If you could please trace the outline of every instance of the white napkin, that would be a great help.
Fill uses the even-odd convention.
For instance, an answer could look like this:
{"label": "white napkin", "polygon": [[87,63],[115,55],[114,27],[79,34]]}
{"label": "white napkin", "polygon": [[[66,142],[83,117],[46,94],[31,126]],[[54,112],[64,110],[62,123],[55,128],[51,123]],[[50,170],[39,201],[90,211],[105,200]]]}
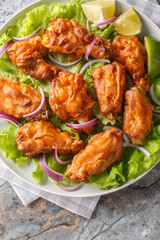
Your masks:
{"label": "white napkin", "polygon": [[[32,186],[28,183],[27,183],[10,171],[8,167],[0,160],[0,179],[0,185],[4,184],[5,180],[6,180],[11,183],[12,186],[21,200],[22,202],[25,206],[40,197],[44,198],[70,211],[77,214],[87,218],[90,218],[99,199],[99,197],[81,198],[79,198],[59,196],[40,190],[37,188]],[[146,15],[154,22],[160,27],[160,7],[146,0],[141,1],[135,0],[121,0],[121,1],[128,3],[142,12]],[[1,179],[6,179],[4,180]]]}

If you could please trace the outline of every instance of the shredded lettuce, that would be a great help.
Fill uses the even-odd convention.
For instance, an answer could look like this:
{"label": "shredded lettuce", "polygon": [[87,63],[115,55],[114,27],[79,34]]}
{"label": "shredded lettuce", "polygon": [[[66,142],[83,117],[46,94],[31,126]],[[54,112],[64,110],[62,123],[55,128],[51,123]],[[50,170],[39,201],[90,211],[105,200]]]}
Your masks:
{"label": "shredded lettuce", "polygon": [[[154,116],[155,120],[152,126],[152,131],[146,139],[144,146],[151,154],[148,158],[144,153],[137,149],[124,147],[123,152],[122,160],[113,164],[108,170],[90,178],[85,182],[94,185],[100,185],[100,189],[104,190],[119,186],[127,181],[137,177],[157,163],[160,155],[160,120]],[[15,26],[9,28],[7,32],[0,37],[0,47],[10,40],[11,40],[13,36],[18,37],[24,37],[34,32],[39,27],[43,28],[39,34],[42,35],[43,31],[47,26],[51,18],[60,17],[69,19],[74,18],[84,25],[86,24],[86,18],[81,7],[82,0],[72,0],[65,5],[58,3],[48,6],[43,5],[34,9],[26,14],[25,18],[19,20]],[[47,82],[40,81],[24,73],[21,73],[17,67],[11,63],[6,53],[4,53],[0,61],[0,75],[4,78],[12,78],[17,77],[21,83],[25,83],[36,88],[41,85],[46,95],[46,99],[48,102],[49,91],[51,84]],[[18,165],[24,164],[31,159],[27,157],[23,156],[22,152],[18,151],[15,136],[18,129],[17,127],[10,123],[9,124],[9,130],[0,130],[0,147],[5,154],[6,158],[14,161]],[[122,116],[118,116],[115,121],[111,121],[105,118],[100,112],[98,104],[95,104],[94,113],[100,120],[98,124],[96,125],[94,133],[88,136],[80,133],[76,133],[69,129],[53,112],[50,117],[49,120],[54,126],[59,128],[63,131],[66,131],[78,138],[80,138],[87,142],[92,135],[102,131],[104,126],[108,124],[119,126],[122,127]],[[116,29],[111,22],[105,29],[93,28],[89,22],[90,31],[94,34],[106,38],[112,39],[117,35]],[[93,82],[90,76],[92,71],[96,68],[105,64],[103,63],[98,63],[89,67],[83,75],[84,79],[88,84],[88,91],[94,98],[97,102],[97,97],[95,89],[93,87]],[[54,159],[52,154],[48,154],[46,157],[48,166],[59,173],[65,174],[66,166],[59,165]],[[31,160],[35,163],[36,168],[32,175],[37,183],[41,182],[45,174],[40,167],[38,157]],[[77,74],[85,63],[83,59],[80,62],[65,69]],[[155,94],[160,100],[160,77],[154,81],[154,86]],[[67,55],[53,54],[53,57],[60,62],[65,62],[68,57]],[[64,161],[74,156],[65,156],[61,155],[60,158]],[[63,182],[72,184],[76,184],[64,177]],[[23,125],[26,121],[22,121]],[[47,60],[50,64],[52,63],[48,60]]]}

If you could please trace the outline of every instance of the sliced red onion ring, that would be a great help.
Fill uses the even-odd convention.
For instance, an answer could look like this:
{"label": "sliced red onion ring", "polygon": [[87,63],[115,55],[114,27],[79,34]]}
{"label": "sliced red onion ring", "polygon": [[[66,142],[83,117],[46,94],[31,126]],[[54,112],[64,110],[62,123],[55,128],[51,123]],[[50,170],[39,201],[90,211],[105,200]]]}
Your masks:
{"label": "sliced red onion ring", "polygon": [[80,189],[84,184],[85,183],[81,183],[71,186],[73,185],[67,184],[61,183],[63,184],[57,187],[59,187],[64,190],[67,191],[74,191]]}
{"label": "sliced red onion ring", "polygon": [[5,119],[7,121],[12,123],[18,127],[19,127],[20,123],[21,124],[17,119],[12,116],[8,114],[6,114],[2,112],[0,112],[0,119]]}
{"label": "sliced red onion ring", "polygon": [[160,110],[155,110],[154,108],[153,112],[157,114],[160,114]]}
{"label": "sliced red onion ring", "polygon": [[154,85],[151,85],[149,93],[150,93],[150,96],[152,100],[156,105],[160,106],[160,100],[155,96],[154,91]]}
{"label": "sliced red onion ring", "polygon": [[25,37],[21,38],[14,37],[12,38],[16,41],[24,41],[29,39],[35,36],[41,31],[41,27],[39,27],[35,32]]}
{"label": "sliced red onion ring", "polygon": [[68,164],[72,162],[72,159],[67,161],[63,161],[59,159],[57,152],[57,148],[55,147],[52,148],[53,152],[53,156],[56,162],[62,165],[64,165]]}
{"label": "sliced red onion ring", "polygon": [[42,88],[39,86],[39,91],[40,89],[41,95],[42,97],[41,102],[39,106],[34,112],[24,115],[22,116],[25,118],[27,118],[32,117],[36,115],[40,112],[41,112],[42,109],[45,103],[45,95]]}
{"label": "sliced red onion ring", "polygon": [[66,126],[74,129],[80,129],[90,127],[98,123],[99,119],[97,118],[96,118],[92,120],[81,124],[72,124],[66,123]]}
{"label": "sliced red onion ring", "polygon": [[64,66],[68,67],[66,66],[71,66],[79,62],[82,58],[82,57],[73,62],[69,63],[61,63],[57,61],[52,57],[50,53],[48,53],[48,57],[52,63],[53,62],[55,64],[60,65],[58,66],[62,66],[66,67]]}
{"label": "sliced red onion ring", "polygon": [[127,146],[124,142],[124,146],[127,147],[131,147],[136,148],[140,150],[145,153],[145,156],[146,154],[149,158],[150,154],[149,151],[144,148],[144,147],[136,145],[131,144],[131,143],[128,145]]}
{"label": "sliced red onion ring", "polygon": [[123,138],[125,142],[126,145],[128,146],[130,143],[128,136],[125,134],[123,130],[117,127],[113,126],[106,126],[102,129],[104,130],[108,130],[114,128],[118,130],[123,133]]}
{"label": "sliced red onion ring", "polygon": [[92,24],[92,27],[98,27],[109,23],[115,21],[117,17],[115,16],[107,20],[96,24]]}
{"label": "sliced red onion ring", "polygon": [[89,46],[85,54],[85,60],[88,61],[89,60],[88,57],[91,51],[97,40],[97,38],[94,38],[94,39]]}
{"label": "sliced red onion ring", "polygon": [[0,57],[1,57],[8,47],[14,43],[14,41],[12,40],[8,41],[0,50]]}
{"label": "sliced red onion ring", "polygon": [[104,62],[109,63],[111,62],[107,59],[96,59],[92,60],[88,62],[84,65],[80,71],[81,74],[83,75],[86,69],[91,65],[98,62]]}
{"label": "sliced red onion ring", "polygon": [[54,171],[48,167],[47,163],[46,162],[45,154],[41,154],[39,158],[39,162],[42,169],[48,176],[58,182],[62,182],[63,178],[63,175]]}
{"label": "sliced red onion ring", "polygon": [[90,31],[89,26],[89,20],[87,18],[86,23],[86,27],[88,31]]}

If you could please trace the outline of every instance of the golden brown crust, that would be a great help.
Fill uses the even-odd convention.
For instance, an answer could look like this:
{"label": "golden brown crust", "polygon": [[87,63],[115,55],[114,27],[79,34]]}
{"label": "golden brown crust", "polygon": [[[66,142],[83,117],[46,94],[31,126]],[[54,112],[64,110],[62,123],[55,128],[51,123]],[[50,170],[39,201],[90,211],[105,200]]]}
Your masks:
{"label": "golden brown crust", "polygon": [[123,65],[117,62],[113,62],[112,64],[104,65],[106,66],[96,68],[92,73],[91,76],[93,80],[94,84],[94,88],[96,89],[97,94],[101,112],[107,118],[111,120],[114,120],[117,115],[122,112],[122,105],[124,93],[126,85],[125,71]]}
{"label": "golden brown crust", "polygon": [[147,97],[146,97],[135,87],[133,87],[133,88],[125,93],[125,102],[123,120],[123,130],[127,135],[132,143],[135,145],[143,145],[145,141],[146,136],[150,133],[151,129],[152,119],[152,115],[153,107],[148,101]]}
{"label": "golden brown crust", "polygon": [[52,152],[52,147],[56,147],[59,154],[67,155],[68,154],[73,154],[78,153],[81,149],[85,147],[86,144],[79,139],[74,137],[68,133],[66,132],[61,132],[61,130],[57,128],[56,128],[50,123],[46,121],[37,121],[32,123],[28,123],[22,126],[17,132],[16,137],[18,148],[18,150],[24,152],[26,156],[31,157],[38,155],[40,153],[48,153]]}
{"label": "golden brown crust", "polygon": [[119,131],[113,128],[113,129],[105,131],[104,133],[97,134],[93,136],[84,150],[82,150],[76,155],[74,157],[71,165],[68,166],[67,171],[65,176],[75,182],[83,182],[87,180],[90,176],[95,175],[104,171],[112,164],[115,162],[120,160],[122,155],[123,138],[123,134]]}

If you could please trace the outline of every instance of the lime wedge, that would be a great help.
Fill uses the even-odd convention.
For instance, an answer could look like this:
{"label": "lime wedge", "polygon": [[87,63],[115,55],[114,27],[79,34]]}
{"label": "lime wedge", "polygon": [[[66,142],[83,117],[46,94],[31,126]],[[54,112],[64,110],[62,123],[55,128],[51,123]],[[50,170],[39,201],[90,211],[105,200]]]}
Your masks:
{"label": "lime wedge", "polygon": [[115,20],[114,24],[117,28],[117,32],[121,35],[127,36],[136,35],[140,33],[142,29],[142,23],[140,18],[136,11],[133,9],[135,8],[131,8],[129,9],[123,13]]}
{"label": "lime wedge", "polygon": [[148,75],[151,80],[157,78],[159,75],[160,77],[160,41],[157,40],[151,37],[145,36],[147,37],[144,37],[146,49],[147,49],[148,57]]}
{"label": "lime wedge", "polygon": [[82,8],[84,12],[84,13],[89,21],[95,24],[98,23],[102,22],[108,19],[113,17],[115,13],[115,0],[95,0],[97,1],[92,1],[82,4]]}

